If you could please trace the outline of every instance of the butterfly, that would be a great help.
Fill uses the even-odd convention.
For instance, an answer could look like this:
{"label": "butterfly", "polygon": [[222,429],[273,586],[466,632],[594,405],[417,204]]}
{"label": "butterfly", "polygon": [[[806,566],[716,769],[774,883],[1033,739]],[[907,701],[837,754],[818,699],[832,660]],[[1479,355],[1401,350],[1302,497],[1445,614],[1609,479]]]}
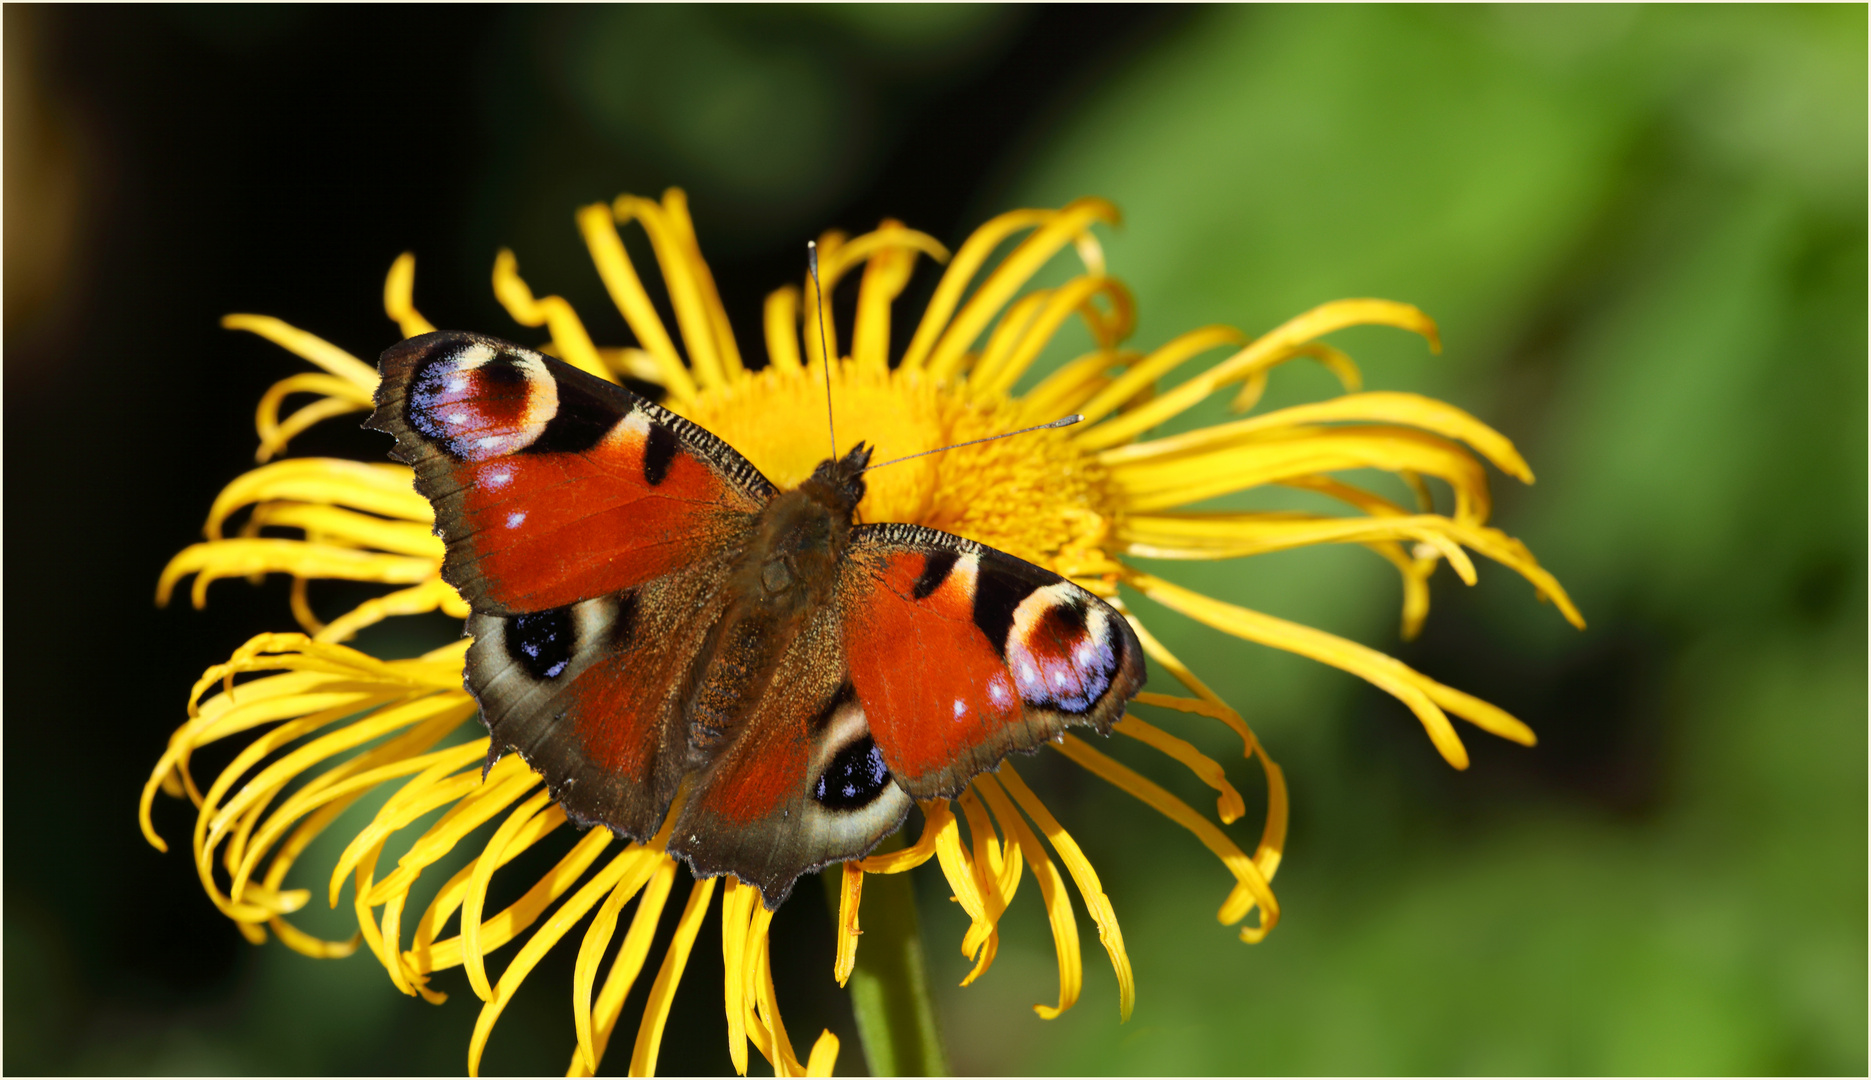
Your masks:
{"label": "butterfly", "polygon": [[447,548],[441,574],[470,604],[465,682],[491,735],[489,763],[512,751],[539,773],[569,818],[641,841],[654,835],[683,791],[666,847],[701,876],[735,874],[775,909],[802,873],[863,855],[902,825],[915,799],[950,798],[1013,751],[1033,752],[1074,724],[1107,733],[1145,680],[1139,641],[1125,619],[1105,601],[1059,575],[969,539],[913,524],[857,522],[871,451],[864,443],[822,462],[799,487],[781,491],[720,437],[642,397],[553,358],[485,335],[437,331],[406,340],[382,354],[375,410],[365,426],[395,436],[392,457],[412,467]]}

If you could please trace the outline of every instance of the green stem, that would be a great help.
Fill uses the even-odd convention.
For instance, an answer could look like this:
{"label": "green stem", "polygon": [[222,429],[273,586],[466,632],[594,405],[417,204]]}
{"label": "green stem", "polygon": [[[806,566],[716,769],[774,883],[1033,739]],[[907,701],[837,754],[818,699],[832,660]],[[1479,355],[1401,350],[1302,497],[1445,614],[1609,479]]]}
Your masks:
{"label": "green stem", "polygon": [[[853,972],[848,982],[856,1024],[870,1072],[872,1076],[947,1076],[948,1067],[937,1029],[912,884],[907,873],[865,876],[860,908],[861,937]],[[842,867],[835,865],[822,872],[834,919],[838,910]],[[893,836],[878,851],[901,847],[901,839]]]}

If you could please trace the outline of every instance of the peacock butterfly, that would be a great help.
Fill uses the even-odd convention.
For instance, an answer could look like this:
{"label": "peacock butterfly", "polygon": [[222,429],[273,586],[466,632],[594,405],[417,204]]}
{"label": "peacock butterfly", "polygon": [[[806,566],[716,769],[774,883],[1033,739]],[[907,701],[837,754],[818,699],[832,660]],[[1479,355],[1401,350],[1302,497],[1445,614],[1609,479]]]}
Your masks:
{"label": "peacock butterfly", "polygon": [[1076,724],[1107,733],[1145,680],[1139,642],[1125,620],[1101,599],[1054,573],[958,535],[909,524],[856,522],[871,451],[863,444],[821,463],[799,487],[782,492],[721,438],[635,394],[552,358],[482,334],[435,332],[409,339],[383,353],[371,427],[395,436],[394,458],[411,466],[447,549],[441,573],[470,604],[465,681],[491,734],[490,761],[511,749],[538,771],[570,818],[640,840],[654,835],[683,784],[689,788],[667,847],[703,876],[733,873],[776,908],[803,872],[863,855],[903,823],[913,800],[951,796],[1013,751],[1031,752]]}

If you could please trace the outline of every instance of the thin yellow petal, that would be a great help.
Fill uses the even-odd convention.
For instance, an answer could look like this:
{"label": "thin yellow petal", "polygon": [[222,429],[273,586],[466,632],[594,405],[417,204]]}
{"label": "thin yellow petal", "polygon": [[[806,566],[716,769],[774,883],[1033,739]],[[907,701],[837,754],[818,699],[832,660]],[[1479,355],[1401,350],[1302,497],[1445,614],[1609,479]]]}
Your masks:
{"label": "thin yellow petal", "polygon": [[1439,515],[1417,515],[1376,518],[1339,518],[1267,513],[1193,513],[1126,516],[1117,529],[1123,553],[1144,558],[1217,560],[1234,558],[1327,543],[1368,543],[1395,539],[1432,546],[1446,560],[1466,584],[1472,585],[1477,580],[1473,564],[1452,535],[1456,523]]}
{"label": "thin yellow petal", "polygon": [[644,877],[658,853],[633,844],[618,855],[555,911],[545,924],[533,933],[502,974],[491,999],[485,1002],[478,1016],[469,1046],[468,1073],[477,1077],[481,1057],[494,1024],[525,978],[552,947],[625,877],[643,871]]}
{"label": "thin yellow petal", "polygon": [[[1073,201],[1048,219],[1008,255],[977,288],[935,344],[926,363],[929,371],[935,378],[950,378],[959,368],[961,357],[1014,294],[1060,249],[1096,222],[1114,224],[1121,218],[1114,206],[1102,199],[1088,198]],[[958,254],[956,266],[962,261]]]}
{"label": "thin yellow petal", "polygon": [[[650,948],[678,867],[674,860],[665,856],[658,865],[652,878],[644,889],[630,927],[609,972],[594,1009],[593,1049],[597,1061],[601,1061],[624,1004],[640,973]],[[591,1076],[596,1069],[587,1067],[586,1056],[582,1050],[574,1050],[567,1076]]]}
{"label": "thin yellow petal", "polygon": [[1222,767],[1191,744],[1127,713],[1114,727],[1116,731],[1152,747],[1180,762],[1206,784],[1219,793],[1217,801],[1218,815],[1223,824],[1230,824],[1244,816],[1246,811],[1244,800],[1227,779]]}
{"label": "thin yellow petal", "polygon": [[341,505],[391,518],[433,524],[433,511],[428,501],[414,490],[414,473],[406,466],[386,463],[378,464],[328,458],[301,458],[277,462],[248,471],[229,483],[214,499],[204,530],[208,539],[222,539],[222,525],[237,509],[254,503],[288,501]]}
{"label": "thin yellow petal", "polygon": [[1163,667],[1209,707],[1205,710],[1184,705],[1185,700],[1143,691],[1135,700],[1193,712],[1220,720],[1231,728],[1243,741],[1245,756],[1251,757],[1259,743],[1240,714],[1228,705],[1153,636],[1147,627],[1118,599],[1113,603],[1125,616],[1144,648],[1146,655]]}
{"label": "thin yellow petal", "polygon": [[1111,466],[1108,475],[1127,506],[1138,512],[1170,508],[1261,485],[1284,482],[1316,474],[1360,468],[1376,468],[1396,472],[1412,471],[1437,476],[1450,484],[1455,494],[1455,521],[1477,525],[1486,521],[1491,506],[1486,476],[1478,460],[1459,444],[1411,428],[1360,426],[1288,429],[1274,437],[1178,458]]}
{"label": "thin yellow petal", "polygon": [[854,860],[842,864],[839,911],[838,915],[834,972],[835,979],[842,988],[846,984],[855,967],[855,956],[861,931],[859,919],[864,871],[859,862]]}
{"label": "thin yellow petal", "polygon": [[814,1045],[806,1066],[806,1075],[810,1077],[829,1077],[833,1075],[840,1046],[840,1040],[826,1028]]}
{"label": "thin yellow petal", "polygon": [[693,275],[698,296],[706,313],[712,332],[712,338],[725,374],[731,381],[746,373],[726,311],[706,261],[703,257],[688,208],[685,193],[682,189],[673,187],[665,191],[663,202],[665,216],[672,234],[680,244],[687,268]]}
{"label": "thin yellow petal", "polygon": [[1057,211],[1041,209],[1022,209],[1003,213],[989,220],[973,232],[955,255],[924,310],[924,314],[899,366],[899,370],[912,371],[923,367],[970,283],[996,247],[1013,233],[1038,226],[1054,218]]}
{"label": "thin yellow petal", "polygon": [[1434,322],[1413,306],[1384,300],[1346,300],[1325,304],[1291,320],[1258,339],[1222,363],[1182,383],[1150,403],[1080,433],[1075,441],[1083,450],[1100,450],[1122,443],[1180,413],[1221,386],[1247,377],[1250,373],[1291,355],[1292,348],[1324,334],[1353,325],[1389,325],[1418,332],[1428,338],[1433,350],[1440,350]]}
{"label": "thin yellow petal", "polygon": [[1261,908],[1260,930],[1263,934],[1278,922],[1279,908],[1265,873],[1216,825],[1164,789],[1069,734],[1054,746],[1062,753],[1096,775],[1144,802],[1196,836],[1236,878],[1238,885],[1218,913],[1218,919],[1226,926],[1241,920],[1255,905]]}
{"label": "thin yellow petal", "polygon": [[[473,865],[461,902],[460,930],[454,951],[463,965],[472,988],[482,1001],[492,999],[493,987],[486,974],[482,937],[485,897],[493,872],[531,845],[528,840],[535,841],[552,831],[564,821],[563,811],[556,807],[541,814],[551,801],[550,791],[540,791],[513,811],[492,836]],[[443,942],[427,949],[426,966],[430,971],[452,966],[443,954]],[[594,849],[577,867],[576,873],[562,876],[577,876],[597,853]]]}
{"label": "thin yellow petal", "polygon": [[[1287,359],[1306,357],[1315,359],[1338,378],[1345,393],[1355,393],[1363,387],[1362,373],[1352,359],[1343,351],[1322,342],[1310,342],[1290,347],[1286,352]],[[1277,362],[1251,370],[1243,380],[1243,385],[1229,405],[1230,412],[1243,413],[1252,408],[1264,394],[1270,372]]]}
{"label": "thin yellow petal", "polygon": [[1129,582],[1148,597],[1198,621],[1238,637],[1301,655],[1355,674],[1397,697],[1416,714],[1439,752],[1454,768],[1467,768],[1468,755],[1447,716],[1427,690],[1436,683],[1393,658],[1337,636],[1220,601],[1144,574],[1134,574]]}
{"label": "thin yellow petal", "polygon": [[1113,381],[1106,373],[1112,368],[1133,365],[1142,359],[1142,355],[1130,350],[1098,350],[1070,361],[1049,375],[1019,400],[1023,421],[1040,422],[1082,410],[1083,404]]}
{"label": "thin yellow petal", "polygon": [[1094,869],[1075,841],[1019,776],[1009,761],[1003,761],[993,776],[1006,789],[1046,837],[1067,867],[1099,931],[1100,938],[1112,963],[1119,987],[1121,1023],[1128,1020],[1134,1007],[1135,992],[1134,977],[1115,912]]}
{"label": "thin yellow petal", "polygon": [[1500,469],[1527,483],[1533,483],[1533,473],[1509,440],[1465,411],[1438,400],[1411,393],[1375,392],[1354,394],[1283,409],[1252,418],[1202,428],[1185,434],[1107,449],[1096,456],[1106,465],[1162,459],[1237,444],[1275,429],[1330,422],[1359,421],[1411,425],[1466,443]]}
{"label": "thin yellow petal", "polygon": [[[869,257],[860,284],[857,312],[854,320],[852,354],[855,362],[881,369],[887,366],[891,326],[891,305],[910,280],[915,266],[917,249],[892,245],[883,248]],[[867,238],[859,237],[840,252],[847,259]],[[899,223],[885,221],[885,228]]]}
{"label": "thin yellow petal", "polygon": [[606,381],[615,382],[615,377],[600,357],[595,346],[572,305],[561,297],[553,294],[538,299],[518,272],[517,259],[510,249],[503,248],[498,251],[492,273],[492,286],[495,296],[513,319],[523,326],[547,328],[558,356],[568,363]]}
{"label": "thin yellow petal", "polygon": [[293,394],[314,394],[326,399],[336,399],[348,404],[353,409],[372,408],[373,402],[370,392],[348,379],[320,372],[302,372],[277,381],[263,394],[256,409],[255,426],[261,440],[261,448],[256,451],[256,457],[263,461],[284,447],[292,435],[308,426],[310,422],[298,422],[291,432],[282,434],[279,409],[284,399]]}
{"label": "thin yellow petal", "polygon": [[984,903],[976,887],[972,860],[961,843],[958,824],[951,811],[936,839],[936,853],[939,864],[953,891],[954,897],[975,924],[980,925],[987,923]]}
{"label": "thin yellow petal", "polygon": [[577,222],[595,266],[613,302],[644,349],[654,360],[661,375],[658,380],[678,402],[692,400],[697,392],[696,385],[647,294],[622,243],[618,230],[619,221],[610,205],[600,203],[581,208],[577,215]]}
{"label": "thin yellow petal", "polygon": [[[999,355],[991,346],[968,379],[977,398],[1007,394],[1055,335],[1062,324],[1075,310],[1083,314],[1099,348],[1109,350],[1126,337],[1134,325],[1134,301],[1125,287],[1114,279],[1088,275],[1073,279],[1056,290],[1044,294],[1045,304],[1018,338]],[[1107,321],[1091,303],[1100,294],[1111,302],[1114,312]]]}
{"label": "thin yellow petal", "polygon": [[1056,1007],[1037,1003],[1033,1009],[1043,1019],[1054,1019],[1076,1004],[1082,984],[1082,965],[1075,917],[1062,877],[1013,803],[987,773],[976,778],[977,789],[986,799],[1002,830],[1018,844],[1039,886],[1053,934],[1059,970],[1060,992]]}
{"label": "thin yellow petal", "polygon": [[[467,965],[474,949],[482,957],[512,940],[532,925],[548,907],[577,882],[614,838],[608,830],[590,830],[576,843],[557,864],[518,900],[491,918],[469,922],[464,919],[462,937],[436,943],[431,949],[432,965],[436,970],[460,963]],[[545,819],[547,824],[558,824],[563,813],[554,806],[534,820]]]}
{"label": "thin yellow petal", "polygon": [[356,608],[334,620],[314,635],[320,641],[340,642],[348,640],[360,630],[390,617],[414,615],[440,610],[458,618],[465,617],[465,603],[453,587],[438,577],[433,577],[419,585],[365,601]]}
{"label": "thin yellow petal", "polygon": [[[778,1008],[777,995],[771,972],[769,938],[763,921],[753,939],[758,949],[755,988],[760,1014],[771,1036],[772,1045],[767,1049],[767,1056],[775,1071],[776,1076],[804,1076],[808,1070],[798,1060],[786,1031]],[[769,920],[772,914],[761,909]]]}
{"label": "thin yellow petal", "polygon": [[386,277],[383,300],[386,315],[397,324],[404,337],[408,338],[435,331],[436,327],[418,312],[413,303],[413,290],[416,260],[413,252],[403,252],[393,263]]}
{"label": "thin yellow petal", "polygon": [[972,840],[974,881],[983,901],[984,919],[970,925],[961,944],[961,952],[975,962],[972,969],[959,984],[966,987],[987,971],[998,952],[998,920],[1006,909],[1008,900],[1000,887],[1000,872],[1004,863],[999,854],[999,842],[990,822],[987,811],[973,791],[965,788],[955,800],[962,806]]}
{"label": "thin yellow petal", "polygon": [[375,368],[336,346],[312,334],[295,328],[281,320],[270,316],[247,314],[231,314],[223,317],[221,324],[224,329],[250,331],[372,394],[379,380]]}
{"label": "thin yellow petal", "polygon": [[802,369],[799,338],[800,290],[792,285],[769,292],[764,305],[764,329],[769,361],[772,366],[781,371],[797,372]]}
{"label": "thin yellow petal", "polygon": [[1234,327],[1216,325],[1186,332],[1152,351],[1079,409],[1088,422],[1094,423],[1115,411],[1176,367],[1203,352],[1222,347],[1241,344],[1247,337]]}
{"label": "thin yellow petal", "polygon": [[597,970],[612,937],[623,905],[635,896],[661,868],[665,860],[651,856],[639,858],[635,866],[618,881],[604,901],[582,941],[575,965],[573,980],[573,1012],[579,1052],[587,1064],[590,1075],[595,1073],[601,1054],[596,1037],[596,1026],[592,999]]}
{"label": "thin yellow petal", "polygon": [[617,224],[621,226],[633,220],[640,222],[649,238],[674,310],[695,380],[704,389],[727,385],[728,377],[716,339],[716,328],[710,316],[695,266],[679,227],[672,223],[663,205],[651,200],[631,195],[621,195],[611,203]]}
{"label": "thin yellow petal", "polygon": [[945,371],[931,370],[931,376],[938,379],[957,377],[975,387],[983,386],[1012,354],[1052,295],[1050,290],[1041,289],[1022,295],[1003,312],[980,355],[965,371],[960,368]]}
{"label": "thin yellow petal", "polygon": [[[466,835],[509,807],[541,782],[541,778],[515,756],[506,757],[477,782],[477,788],[460,799],[445,818],[435,823],[399,858],[397,870],[377,883],[368,901],[374,905],[384,903],[393,893],[406,893],[423,870],[450,852]],[[517,766],[509,766],[509,761],[519,762]]]}
{"label": "thin yellow petal", "polygon": [[266,573],[284,573],[307,578],[332,578],[388,584],[412,585],[427,579],[435,570],[432,560],[275,538],[221,540],[191,545],[172,558],[159,578],[156,605],[166,607],[176,583],[185,576],[196,575],[190,599],[195,609],[205,608],[207,587],[216,580]]}
{"label": "thin yellow petal", "polygon": [[863,872],[881,874],[900,873],[921,865],[936,854],[938,840],[953,823],[953,814],[945,799],[918,803],[925,816],[924,828],[915,844],[905,848],[868,857],[857,861]]}
{"label": "thin yellow petal", "polygon": [[629,1066],[631,1076],[649,1076],[654,1074],[661,1039],[673,998],[718,879],[706,878],[695,883],[649,995]]}
{"label": "thin yellow petal", "polygon": [[746,1017],[750,1003],[744,999],[745,981],[741,974],[748,963],[747,948],[749,922],[757,902],[758,890],[729,875],[725,880],[721,906],[725,1009],[728,1025],[728,1050],[737,1074],[746,1076],[748,1064]]}
{"label": "thin yellow petal", "polygon": [[445,553],[445,546],[427,523],[403,520],[388,520],[330,505],[296,502],[265,502],[255,506],[242,530],[244,536],[256,536],[259,529],[271,527],[301,529],[308,539],[323,543],[375,549],[392,553],[427,558],[439,565]]}

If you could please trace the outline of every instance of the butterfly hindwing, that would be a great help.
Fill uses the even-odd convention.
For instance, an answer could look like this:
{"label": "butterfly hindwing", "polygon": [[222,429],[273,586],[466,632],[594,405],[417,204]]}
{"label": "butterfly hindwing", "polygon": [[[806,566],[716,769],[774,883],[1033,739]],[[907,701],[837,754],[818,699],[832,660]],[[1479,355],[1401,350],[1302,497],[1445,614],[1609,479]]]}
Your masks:
{"label": "butterfly hindwing", "polygon": [[965,538],[914,525],[882,524],[857,527],[840,576],[839,593],[846,664],[876,744],[897,783],[916,798],[956,795],[972,776],[991,769],[1011,751],[1031,751],[1074,725],[1108,732],[1145,679],[1140,643],[1121,615],[1103,600],[1056,574]]}
{"label": "butterfly hindwing", "polygon": [[467,656],[466,682],[479,704],[492,739],[493,757],[513,749],[544,777],[555,798],[576,821],[602,824],[639,840],[655,833],[683,778],[694,766],[681,716],[681,692],[704,637],[725,604],[718,587],[722,568],[718,558],[630,589],[545,611],[509,616],[473,613],[466,627],[475,640]]}
{"label": "butterfly hindwing", "polygon": [[708,751],[708,763],[696,775],[670,842],[670,851],[687,859],[698,874],[730,873],[761,889],[768,908],[777,907],[799,876],[825,864],[861,856],[899,827],[910,809],[911,797],[894,782],[883,763],[841,659],[839,613],[828,604],[808,618],[774,666],[773,677],[744,723]]}
{"label": "butterfly hindwing", "polygon": [[713,434],[623,388],[557,360],[487,336],[436,332],[409,339],[383,354],[376,409],[366,426],[391,433],[398,441],[393,456],[415,468],[417,487],[435,506],[437,533],[448,543],[443,573],[477,611],[506,615],[546,611],[631,588],[689,565],[698,553],[744,545],[755,517],[775,491],[753,466]]}

